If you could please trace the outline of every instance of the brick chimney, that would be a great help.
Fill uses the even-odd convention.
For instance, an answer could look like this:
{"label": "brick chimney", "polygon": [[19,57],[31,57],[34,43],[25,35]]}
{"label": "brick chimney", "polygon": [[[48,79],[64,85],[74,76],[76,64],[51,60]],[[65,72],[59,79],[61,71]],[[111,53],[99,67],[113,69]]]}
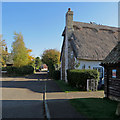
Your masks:
{"label": "brick chimney", "polygon": [[68,55],[69,51],[69,40],[73,31],[73,10],[72,12],[70,8],[68,8],[68,10],[66,14],[66,24],[65,37],[65,81],[68,82],[67,77],[67,70],[69,67],[68,62],[69,64],[69,59],[68,61],[69,57],[69,53]]}
{"label": "brick chimney", "polygon": [[[66,14],[66,28],[68,32],[72,31],[73,29],[73,10],[72,12],[70,8],[68,8],[68,10]],[[68,36],[69,36],[69,35],[68,34]]]}

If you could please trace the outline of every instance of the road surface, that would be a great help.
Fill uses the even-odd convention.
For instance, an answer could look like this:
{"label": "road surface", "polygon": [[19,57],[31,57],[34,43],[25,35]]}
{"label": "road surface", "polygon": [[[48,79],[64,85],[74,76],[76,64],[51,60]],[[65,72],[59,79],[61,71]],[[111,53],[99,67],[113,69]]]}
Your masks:
{"label": "road surface", "polygon": [[22,77],[16,77],[18,78],[12,77],[2,78],[2,88],[0,88],[2,91],[2,118],[44,118],[43,100],[43,94],[45,83],[45,73],[43,72],[39,74],[35,74],[27,77],[26,78]]}

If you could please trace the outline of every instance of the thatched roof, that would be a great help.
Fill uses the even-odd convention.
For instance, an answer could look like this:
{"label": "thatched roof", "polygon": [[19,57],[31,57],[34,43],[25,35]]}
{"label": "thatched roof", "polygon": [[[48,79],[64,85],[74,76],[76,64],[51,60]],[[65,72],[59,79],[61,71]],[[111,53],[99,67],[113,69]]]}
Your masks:
{"label": "thatched roof", "polygon": [[[76,58],[80,59],[91,60],[101,60],[105,59],[105,58],[113,48],[114,48],[118,41],[118,35],[119,31],[118,28],[106,26],[93,24],[89,23],[75,22],[73,22],[73,29],[74,27],[73,33],[71,37],[72,37],[71,42],[72,47],[75,54]],[[65,34],[65,30],[64,30],[62,35],[64,36]]]}
{"label": "thatched roof", "polygon": [[118,43],[108,55],[102,62],[102,64],[113,64],[120,63],[120,40]]}

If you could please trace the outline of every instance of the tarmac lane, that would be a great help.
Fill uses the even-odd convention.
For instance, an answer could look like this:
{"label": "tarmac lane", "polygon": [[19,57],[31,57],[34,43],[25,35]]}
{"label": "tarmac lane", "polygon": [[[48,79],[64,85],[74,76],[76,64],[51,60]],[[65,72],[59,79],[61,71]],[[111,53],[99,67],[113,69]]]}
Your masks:
{"label": "tarmac lane", "polygon": [[3,100],[2,103],[2,107],[3,105],[2,110],[2,118],[44,118],[43,109],[43,102],[39,100]]}
{"label": "tarmac lane", "polygon": [[104,95],[103,91],[93,92],[69,92],[67,93],[62,91],[60,87],[58,86],[54,80],[48,79],[47,78],[47,72],[42,72],[35,74],[25,77],[10,77],[4,78],[0,81],[2,81],[2,87],[0,87],[0,91],[2,91],[2,98],[0,98],[1,101],[0,102],[2,101],[2,118],[22,118],[26,120],[27,120],[27,117],[30,120],[39,120],[43,119],[46,120],[46,117],[48,120],[51,119],[75,119],[86,120],[86,118],[76,111],[76,109],[70,104],[69,99],[80,98],[92,98],[90,97],[97,98],[95,97],[100,98],[104,97]]}
{"label": "tarmac lane", "polygon": [[[35,74],[30,76],[29,76],[25,78],[23,77],[10,77],[2,78],[2,87],[0,87],[0,91],[2,91],[2,98],[0,99],[2,102],[2,117],[3,119],[8,118],[35,118],[44,118],[44,114],[43,99],[43,92],[45,84],[44,79],[41,78],[43,77],[38,75],[40,74]],[[44,78],[44,75],[43,76]]]}

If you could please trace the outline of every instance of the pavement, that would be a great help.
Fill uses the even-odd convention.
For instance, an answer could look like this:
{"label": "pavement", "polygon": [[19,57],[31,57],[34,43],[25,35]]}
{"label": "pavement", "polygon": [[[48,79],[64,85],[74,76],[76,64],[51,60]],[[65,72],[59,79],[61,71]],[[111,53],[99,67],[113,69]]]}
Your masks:
{"label": "pavement", "polygon": [[[69,103],[69,99],[78,98],[86,98],[91,97],[100,98],[104,97],[104,95],[102,91],[96,92],[72,92],[66,93],[61,90],[54,80],[48,79],[47,78],[47,73],[43,72],[41,72],[30,76],[24,77],[7,77],[2,79],[2,87],[0,87],[0,90],[2,90],[2,117],[5,118],[39,118],[46,119],[46,115],[48,119],[56,118],[63,119],[67,118],[70,119],[78,119],[83,120],[81,119],[86,118],[79,113],[78,113],[74,107]],[[45,95],[45,100],[44,98]]]}
{"label": "pavement", "polygon": [[48,106],[50,114],[50,118],[55,119],[53,118],[58,118],[67,119],[65,118],[70,119],[75,119],[75,118],[83,120],[81,119],[86,117],[84,117],[77,112],[74,107],[72,107],[68,100],[63,99],[59,100],[60,99],[56,100],[58,99],[54,100],[51,100],[47,101]]}

